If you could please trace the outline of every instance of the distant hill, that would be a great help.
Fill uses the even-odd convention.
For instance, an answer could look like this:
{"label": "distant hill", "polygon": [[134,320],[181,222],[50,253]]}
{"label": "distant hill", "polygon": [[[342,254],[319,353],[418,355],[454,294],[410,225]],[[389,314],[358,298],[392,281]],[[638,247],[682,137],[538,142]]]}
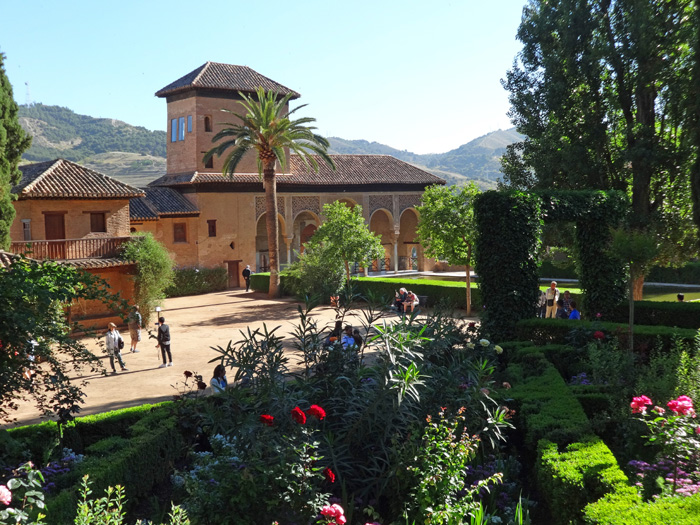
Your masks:
{"label": "distant hill", "polygon": [[[113,119],[95,118],[77,114],[68,108],[38,104],[19,106],[19,122],[33,137],[32,147],[22,156],[24,161],[33,162],[53,159],[59,157],[74,161],[133,185],[142,186],[164,174],[166,170],[166,146],[167,134],[163,131],[152,131]],[[499,160],[508,144],[521,140],[522,136],[513,129],[494,131],[446,153],[422,155],[363,140],[347,140],[335,137],[330,137],[331,153],[344,154],[378,154],[389,155],[427,170],[436,175],[447,180],[448,184],[463,184],[472,179],[483,189],[495,188],[497,180],[501,177]]]}
{"label": "distant hill", "polygon": [[385,145],[364,140],[347,140],[335,137],[329,138],[332,153],[349,154],[382,154],[391,155],[404,161],[413,164],[447,180],[448,184],[462,184],[472,179],[483,189],[495,188],[497,180],[501,177],[500,166],[500,157],[504,154],[507,145],[522,140],[523,136],[518,133],[513,128],[508,130],[500,130],[492,132],[471,141],[454,150],[439,154],[416,154],[403,150],[398,150]]}

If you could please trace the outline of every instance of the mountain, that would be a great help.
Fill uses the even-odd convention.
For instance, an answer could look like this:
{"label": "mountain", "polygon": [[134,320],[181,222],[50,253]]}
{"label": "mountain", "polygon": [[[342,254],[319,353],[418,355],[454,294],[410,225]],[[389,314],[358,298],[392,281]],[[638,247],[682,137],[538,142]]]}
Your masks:
{"label": "mountain", "polygon": [[[164,131],[151,131],[141,127],[132,126],[119,120],[91,117],[77,114],[68,108],[38,104],[19,106],[19,122],[33,137],[32,147],[22,156],[24,161],[33,162],[53,159],[59,157],[78,162],[90,168],[136,186],[142,186],[164,174],[166,170],[166,146],[167,136]],[[377,154],[390,155],[426,170],[444,179],[450,184],[463,184],[473,179],[481,189],[493,189],[501,176],[499,159],[509,144],[523,139],[514,129],[494,131],[448,152],[439,154],[417,154],[378,143],[364,140],[350,140],[334,137],[329,138],[331,154]]]}
{"label": "mountain", "polygon": [[77,114],[68,108],[38,104],[19,106],[18,118],[23,128],[33,136],[32,145],[23,155],[23,159],[30,162],[49,160],[60,157],[80,163],[90,168],[132,184],[143,184],[155,179],[165,173],[166,135],[165,131],[150,131],[143,127],[136,127],[115,119],[95,118]]}
{"label": "mountain", "polygon": [[508,130],[499,130],[489,133],[446,153],[436,154],[416,154],[403,150],[398,150],[385,145],[364,140],[347,140],[335,137],[329,138],[331,153],[350,154],[383,154],[390,155],[417,166],[447,180],[448,184],[462,184],[473,179],[481,189],[490,189],[495,187],[497,180],[501,177],[500,166],[500,157],[504,154],[507,145],[522,140],[523,136],[512,128]]}

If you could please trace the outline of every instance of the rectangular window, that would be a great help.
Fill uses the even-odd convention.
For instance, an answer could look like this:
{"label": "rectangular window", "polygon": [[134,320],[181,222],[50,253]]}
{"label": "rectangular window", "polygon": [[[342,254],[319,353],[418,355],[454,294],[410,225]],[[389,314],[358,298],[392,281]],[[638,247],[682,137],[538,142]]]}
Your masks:
{"label": "rectangular window", "polygon": [[23,230],[23,240],[28,241],[32,240],[31,239],[31,219],[22,219],[21,222],[22,222]]}
{"label": "rectangular window", "polygon": [[208,228],[208,236],[211,237],[216,237],[217,233],[216,232],[216,220],[207,220]]}
{"label": "rectangular window", "polygon": [[187,132],[190,133],[192,132],[192,117],[193,116],[189,115],[187,117]]}
{"label": "rectangular window", "polygon": [[179,135],[178,140],[183,141],[184,141],[185,137],[185,118],[180,116],[179,121]]}
{"label": "rectangular window", "polygon": [[177,119],[172,119],[171,122],[171,142],[176,142],[177,140]]}
{"label": "rectangular window", "polygon": [[176,223],[173,225],[174,231],[174,243],[187,243],[186,227],[186,223]]}
{"label": "rectangular window", "polygon": [[90,218],[91,232],[106,233],[106,220],[105,213],[101,212],[99,213],[90,213]]}

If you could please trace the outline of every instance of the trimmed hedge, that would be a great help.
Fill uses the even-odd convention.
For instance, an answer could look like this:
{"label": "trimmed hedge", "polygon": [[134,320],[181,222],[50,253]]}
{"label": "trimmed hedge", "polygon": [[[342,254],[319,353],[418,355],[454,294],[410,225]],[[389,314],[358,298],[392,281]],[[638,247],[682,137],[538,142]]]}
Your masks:
{"label": "trimmed hedge", "polygon": [[648,282],[679,283],[682,284],[696,284],[700,283],[700,262],[690,262],[679,268],[663,267],[653,267],[645,279]]}
{"label": "trimmed hedge", "polygon": [[[657,301],[635,301],[634,314],[634,318],[635,326],[640,325],[664,326],[694,329],[700,328],[700,302],[679,302]],[[627,323],[629,318],[629,308],[628,303],[624,303],[612,312],[611,321],[621,323]]]}
{"label": "trimmed hedge", "polygon": [[[450,281],[440,281],[425,279],[411,279],[368,277],[354,277],[352,282],[357,292],[362,295],[366,295],[370,292],[386,297],[388,305],[393,299],[395,291],[404,286],[418,295],[427,296],[427,306],[437,305],[441,300],[457,308],[466,308],[466,282]],[[251,286],[254,291],[267,293],[269,286],[269,273],[258,273],[251,276]],[[480,312],[481,299],[480,290],[472,282],[472,307]],[[288,288],[285,284],[285,276],[282,272],[281,277],[282,295],[289,295]]]}
{"label": "trimmed hedge", "polygon": [[[602,322],[596,321],[592,322],[563,319],[548,319],[532,318],[519,321],[516,326],[518,339],[530,340],[539,345],[552,344],[564,344],[573,329],[588,330],[592,333],[599,330],[609,335],[617,336],[621,339],[627,339],[628,325],[623,323]],[[696,330],[658,326],[635,325],[634,334],[634,351],[644,353],[655,347],[659,340],[665,350],[670,348],[672,344],[674,335],[690,343],[694,341]]]}
{"label": "trimmed hedge", "polygon": [[225,290],[228,286],[228,272],[226,268],[222,267],[214,267],[212,268],[179,268],[174,270],[173,283],[164,292],[167,297],[176,297],[201,294]]}
{"label": "trimmed hedge", "polygon": [[579,442],[569,445],[561,453],[557,444],[543,439],[538,445],[538,453],[537,478],[539,487],[552,512],[553,524],[583,524],[583,511],[586,506],[610,493],[625,497],[626,501],[642,502],[635,488],[631,486],[628,479],[620,468],[614,456],[605,443],[596,436],[587,436]]}
{"label": "trimmed hedge", "polygon": [[584,511],[584,523],[593,525],[697,525],[700,521],[700,493],[689,497],[666,497],[651,502],[639,503],[639,499],[625,493],[612,493],[587,506]]}
{"label": "trimmed hedge", "polygon": [[100,493],[108,487],[118,485],[125,486],[126,492],[125,508],[128,512],[138,503],[139,499],[151,493],[156,485],[166,480],[175,461],[183,455],[185,442],[177,425],[176,418],[168,407],[162,407],[148,413],[136,424],[129,429],[127,438],[119,436],[111,436],[95,443],[88,448],[89,455],[62,480],[72,487],[47,500],[47,523],[59,525],[73,522],[75,515],[78,498],[79,481],[85,474],[89,474],[93,492]]}

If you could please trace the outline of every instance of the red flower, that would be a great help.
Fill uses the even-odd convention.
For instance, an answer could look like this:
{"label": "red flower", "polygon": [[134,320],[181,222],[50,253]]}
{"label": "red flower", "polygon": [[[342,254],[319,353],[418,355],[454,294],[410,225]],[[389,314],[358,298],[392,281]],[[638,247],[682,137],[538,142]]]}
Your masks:
{"label": "red flower", "polygon": [[469,322],[468,324],[468,328],[474,328],[476,327],[476,323],[474,322]]}
{"label": "red flower", "polygon": [[306,415],[311,416],[313,416],[320,420],[322,420],[326,417],[326,413],[324,409],[321,407],[317,405],[312,405],[306,413]]}
{"label": "red flower", "polygon": [[184,375],[187,379],[193,376],[193,373],[189,371],[185,371],[184,374]]}
{"label": "red flower", "polygon": [[297,423],[302,424],[302,425],[306,423],[306,416],[304,412],[297,406],[291,412],[291,414],[293,418]]}
{"label": "red flower", "polygon": [[594,339],[601,340],[605,338],[605,334],[601,331],[596,331],[593,335]]}
{"label": "red flower", "polygon": [[266,414],[262,414],[260,417],[260,422],[264,424],[265,425],[272,427],[274,424],[274,417],[271,415]]}
{"label": "red flower", "polygon": [[331,483],[334,483],[336,478],[335,474],[333,472],[330,468],[326,468],[323,470],[323,474],[327,480]]}

